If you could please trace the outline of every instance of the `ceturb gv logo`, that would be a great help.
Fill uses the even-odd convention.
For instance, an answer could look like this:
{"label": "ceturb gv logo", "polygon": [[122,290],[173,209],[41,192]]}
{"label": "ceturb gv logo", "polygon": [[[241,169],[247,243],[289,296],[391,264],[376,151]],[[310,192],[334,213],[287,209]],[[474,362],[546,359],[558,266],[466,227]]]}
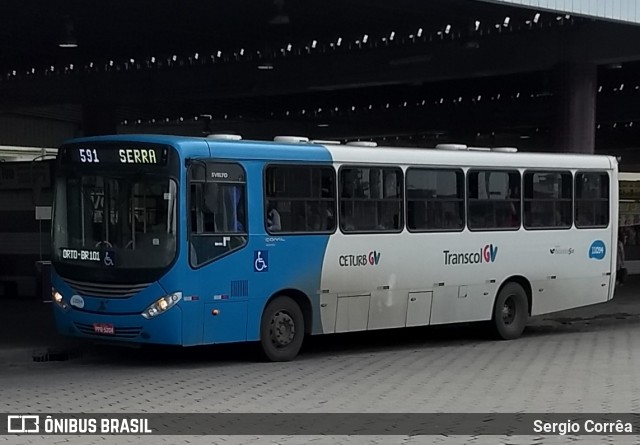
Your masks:
{"label": "ceturb gv logo", "polygon": [[478,251],[474,252],[452,252],[449,250],[443,250],[444,258],[444,264],[447,265],[473,264],[490,263],[495,262],[497,257],[498,247],[491,244],[487,244]]}
{"label": "ceturb gv logo", "polygon": [[339,266],[344,267],[375,266],[380,262],[381,253],[374,250],[369,252],[368,254],[356,255],[341,255],[339,258]]}

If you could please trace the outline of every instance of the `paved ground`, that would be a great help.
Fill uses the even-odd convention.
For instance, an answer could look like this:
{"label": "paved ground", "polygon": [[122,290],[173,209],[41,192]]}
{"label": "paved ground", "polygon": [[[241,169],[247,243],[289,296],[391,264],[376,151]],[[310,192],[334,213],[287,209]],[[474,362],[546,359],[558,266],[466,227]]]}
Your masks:
{"label": "paved ground", "polygon": [[[610,303],[534,319],[522,339],[509,342],[491,341],[477,333],[476,327],[432,328],[330,336],[311,340],[297,361],[281,364],[254,363],[252,348],[213,347],[182,350],[151,349],[146,351],[99,348],[84,349],[84,356],[66,361],[33,362],[29,359],[33,352],[43,352],[47,346],[68,347],[52,334],[47,312],[39,304],[19,306],[35,320],[28,324],[14,317],[16,302],[7,302],[0,324],[0,412],[104,412],[187,413],[191,412],[338,413],[397,413],[430,412],[468,413],[515,412],[627,412],[640,413],[640,279],[632,279]],[[128,436],[0,436],[0,443],[22,444],[41,443],[272,443],[491,443],[640,443],[637,436],[582,437],[477,436],[154,436],[142,437]],[[15,333],[26,331],[27,335],[16,340]]]}

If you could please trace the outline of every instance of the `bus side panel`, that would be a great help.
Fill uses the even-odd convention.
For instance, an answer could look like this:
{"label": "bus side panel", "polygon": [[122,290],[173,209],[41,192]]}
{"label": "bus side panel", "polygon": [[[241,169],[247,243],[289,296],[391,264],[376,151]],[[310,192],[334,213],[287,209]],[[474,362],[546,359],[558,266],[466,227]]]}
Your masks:
{"label": "bus side panel", "polygon": [[[310,332],[315,333],[322,332],[319,325],[321,277],[322,266],[330,235],[304,235],[286,236],[256,235],[249,250],[250,256],[247,260],[251,269],[251,286],[247,332],[247,340],[259,340],[259,331],[262,314],[270,297],[279,294],[294,297],[293,293],[287,290],[299,291],[309,300],[313,318]],[[257,252],[263,252],[262,258],[268,257],[268,265],[264,271],[259,271],[260,265],[256,264]]]}
{"label": "bus side panel", "polygon": [[[293,296],[298,293],[304,294],[311,302],[313,315],[319,313],[318,291],[320,287],[321,269],[329,235],[303,235],[269,234],[265,232],[264,221],[262,175],[264,162],[246,161],[242,163],[247,175],[247,226],[250,233],[244,246],[235,251],[196,268],[190,266],[186,248],[180,251],[179,266],[174,269],[175,275],[170,276],[162,283],[179,282],[184,295],[191,298],[179,303],[184,307],[194,308],[202,315],[185,319],[185,332],[190,340],[205,344],[251,341],[259,340],[261,316],[270,298],[278,294]],[[184,247],[189,244],[185,238]],[[319,329],[311,327],[314,332]]]}
{"label": "bus side panel", "polygon": [[578,229],[574,227],[563,231],[528,231],[525,237],[520,238],[518,247],[522,253],[521,263],[525,266],[523,275],[530,281],[532,293],[532,315],[539,315],[607,301],[609,291],[611,255],[615,253],[611,244],[611,229]]}
{"label": "bus side panel", "polygon": [[[321,288],[326,294],[321,295],[327,305],[322,313],[322,333],[377,329],[385,327],[405,327],[408,320],[418,317],[425,325],[487,320],[491,320],[494,302],[501,284],[512,277],[523,277],[531,284],[533,315],[557,311],[607,301],[612,250],[610,229],[572,229],[558,230],[483,232],[423,233],[332,235],[324,262]],[[430,306],[412,304],[410,293],[422,293],[431,297]],[[364,322],[356,313],[369,314]],[[421,309],[421,314],[409,313]]]}

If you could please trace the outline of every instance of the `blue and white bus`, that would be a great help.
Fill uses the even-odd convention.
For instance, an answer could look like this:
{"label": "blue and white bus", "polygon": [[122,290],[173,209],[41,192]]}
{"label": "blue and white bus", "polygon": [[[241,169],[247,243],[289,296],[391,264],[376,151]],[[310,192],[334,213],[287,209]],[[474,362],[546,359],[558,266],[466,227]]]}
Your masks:
{"label": "blue and white bus", "polygon": [[256,341],[269,360],[283,361],[295,358],[306,335],[481,321],[489,323],[499,338],[514,339],[522,333],[529,316],[608,301],[614,292],[618,210],[617,163],[614,157],[592,155],[519,153],[514,149],[476,149],[460,145],[439,146],[434,149],[375,147],[370,144],[340,144],[281,136],[273,142],[246,141],[224,136],[201,138],[148,135],[125,135],[77,139],[59,148],[52,236],[52,295],[57,326],[62,334],[85,338],[142,344],[198,345]]}

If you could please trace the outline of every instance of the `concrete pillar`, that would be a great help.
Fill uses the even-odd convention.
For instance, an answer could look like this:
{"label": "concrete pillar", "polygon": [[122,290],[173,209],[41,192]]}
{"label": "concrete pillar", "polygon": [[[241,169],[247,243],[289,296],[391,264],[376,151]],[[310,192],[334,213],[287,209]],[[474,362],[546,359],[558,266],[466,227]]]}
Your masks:
{"label": "concrete pillar", "polygon": [[114,105],[110,103],[102,101],[87,101],[83,104],[82,127],[82,132],[83,136],[89,136],[113,134],[117,133],[117,125]]}
{"label": "concrete pillar", "polygon": [[563,64],[556,67],[554,74],[554,95],[556,102],[556,111],[553,123],[554,131],[553,150],[559,152],[584,153],[594,153],[595,147],[597,78],[597,68],[595,64]]}

